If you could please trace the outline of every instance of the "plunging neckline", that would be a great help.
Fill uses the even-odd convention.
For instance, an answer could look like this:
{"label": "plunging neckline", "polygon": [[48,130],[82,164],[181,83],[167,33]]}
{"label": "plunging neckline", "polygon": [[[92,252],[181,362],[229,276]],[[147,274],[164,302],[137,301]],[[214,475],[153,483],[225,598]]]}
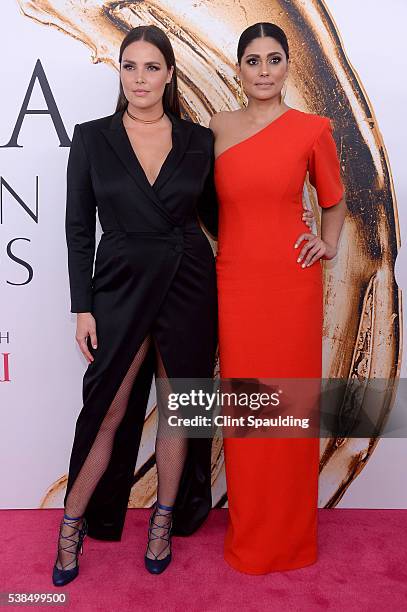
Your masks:
{"label": "plunging neckline", "polygon": [[239,146],[244,144],[257,136],[258,136],[268,129],[292,111],[295,111],[296,109],[290,108],[267,124],[259,130],[249,136],[238,142],[232,145],[224,150],[215,158],[215,163],[225,154]]}
{"label": "plunging neckline", "polygon": [[174,149],[174,127],[172,119],[166,114],[171,123],[171,147],[161,165],[155,180],[151,183],[143,166],[140,161],[132,144],[130,137],[124,124],[123,120],[124,112],[121,119],[121,125],[135,158],[135,160],[138,165],[147,184],[153,189],[157,183],[158,180]]}

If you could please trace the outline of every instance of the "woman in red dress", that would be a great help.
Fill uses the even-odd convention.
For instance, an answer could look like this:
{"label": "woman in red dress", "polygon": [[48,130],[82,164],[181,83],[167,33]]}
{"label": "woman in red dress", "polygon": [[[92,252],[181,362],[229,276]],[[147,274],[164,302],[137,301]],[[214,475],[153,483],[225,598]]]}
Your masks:
{"label": "woman in red dress", "polygon": [[[284,32],[274,24],[258,23],[244,31],[238,45],[238,75],[248,99],[248,107],[232,112],[223,112],[214,116],[210,125],[215,135],[215,179],[220,209],[217,266],[219,317],[220,369],[222,378],[293,378],[317,379],[321,378],[323,306],[321,259],[334,259],[346,210],[338,157],[329,119],[290,108],[283,102],[281,92],[288,73],[289,48]],[[319,443],[318,437],[280,438],[230,438],[224,440],[229,507],[229,523],[225,543],[225,560],[236,569],[252,575],[303,567],[317,561],[317,506]],[[301,218],[303,188],[307,174],[316,191],[322,211],[321,236],[305,231]]]}

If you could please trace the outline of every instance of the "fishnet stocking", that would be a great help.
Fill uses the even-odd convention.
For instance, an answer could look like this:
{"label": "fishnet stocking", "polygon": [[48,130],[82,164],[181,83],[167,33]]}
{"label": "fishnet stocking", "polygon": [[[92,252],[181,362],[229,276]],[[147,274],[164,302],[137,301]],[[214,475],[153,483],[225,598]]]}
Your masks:
{"label": "fishnet stocking", "polygon": [[[66,501],[65,513],[72,517],[81,517],[84,513],[90,498],[104,472],[106,471],[111,456],[115,434],[126,411],[129,397],[133,386],[134,381],[147,354],[152,340],[148,336],[142,344],[132,362],[106,414],[90,451],[70,491]],[[82,518],[72,526],[64,524],[62,528],[60,542],[61,546],[65,546],[69,539],[71,543],[78,540],[78,529],[82,524]],[[60,550],[56,566],[60,569],[70,569],[75,566],[74,546],[69,550]]]}
{"label": "fishnet stocking", "polygon": [[[170,432],[167,422],[168,417],[171,413],[168,408],[168,396],[172,390],[157,344],[156,347],[157,362],[156,367],[156,386],[158,415],[158,427],[155,450],[158,480],[157,501],[166,506],[173,506],[176,498],[188,448],[188,441],[181,430]],[[168,529],[172,521],[172,511],[155,511],[153,519],[155,525],[152,539],[150,538],[146,556],[152,559],[161,559],[167,557],[169,550]]]}

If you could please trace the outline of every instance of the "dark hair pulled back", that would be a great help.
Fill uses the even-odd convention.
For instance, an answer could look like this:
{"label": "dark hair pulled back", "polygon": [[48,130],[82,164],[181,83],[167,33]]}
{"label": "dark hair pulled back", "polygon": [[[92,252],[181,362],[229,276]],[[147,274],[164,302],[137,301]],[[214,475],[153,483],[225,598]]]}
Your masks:
{"label": "dark hair pulled back", "polygon": [[282,47],[285,53],[288,62],[289,56],[289,49],[287,37],[284,31],[278,26],[272,23],[266,22],[259,22],[245,29],[240,36],[238,44],[237,53],[238,63],[240,64],[241,60],[248,45],[257,38],[270,37],[278,41]]}

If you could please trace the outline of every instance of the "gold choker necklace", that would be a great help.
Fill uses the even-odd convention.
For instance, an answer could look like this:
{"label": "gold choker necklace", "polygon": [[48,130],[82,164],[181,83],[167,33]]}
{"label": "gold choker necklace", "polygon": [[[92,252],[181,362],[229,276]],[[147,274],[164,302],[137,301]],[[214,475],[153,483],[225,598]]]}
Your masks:
{"label": "gold choker necklace", "polygon": [[145,124],[151,124],[156,123],[161,120],[164,115],[164,110],[161,116],[159,118],[151,120],[145,120],[137,117],[131,114],[127,107],[126,111],[129,117],[134,120],[137,121],[141,122]]}

